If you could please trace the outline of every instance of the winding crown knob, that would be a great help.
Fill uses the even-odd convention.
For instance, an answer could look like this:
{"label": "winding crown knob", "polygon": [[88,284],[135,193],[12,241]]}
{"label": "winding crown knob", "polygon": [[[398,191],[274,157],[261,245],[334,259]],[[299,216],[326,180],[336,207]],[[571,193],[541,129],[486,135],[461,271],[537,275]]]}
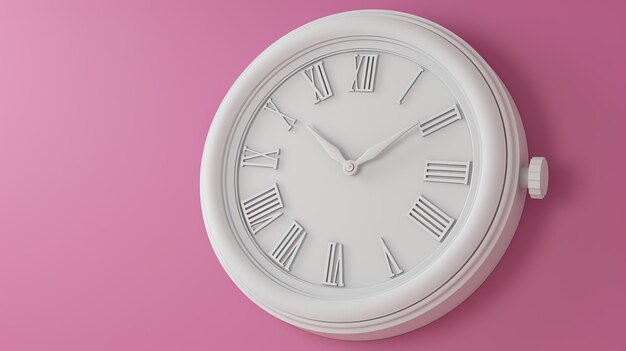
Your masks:
{"label": "winding crown knob", "polygon": [[543,157],[533,157],[530,161],[528,168],[521,169],[520,180],[520,187],[527,188],[531,198],[536,199],[543,199],[547,194],[549,178],[549,172],[547,160]]}

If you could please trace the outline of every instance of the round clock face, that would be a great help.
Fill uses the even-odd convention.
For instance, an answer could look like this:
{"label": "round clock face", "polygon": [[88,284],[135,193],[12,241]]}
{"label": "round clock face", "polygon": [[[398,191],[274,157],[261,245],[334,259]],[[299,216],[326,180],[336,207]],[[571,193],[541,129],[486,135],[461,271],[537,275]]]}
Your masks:
{"label": "round clock face", "polygon": [[344,338],[376,338],[398,334],[429,322],[453,308],[485,278],[507,246],[521,212],[524,193],[517,187],[520,164],[526,155],[513,103],[495,74],[464,43],[441,28],[413,16],[385,11],[360,11],[327,17],[294,31],[267,49],[240,77],[222,103],[211,126],[203,158],[201,185],[203,212],[210,240],[224,268],[247,296],[272,314],[304,329]]}
{"label": "round clock face", "polygon": [[469,124],[472,117],[454,90],[453,79],[436,74],[436,65],[424,56],[405,53],[395,44],[363,39],[325,46],[305,55],[304,66],[298,60],[275,72],[278,84],[270,83],[258,92],[260,104],[241,117],[247,125],[243,133],[231,139],[238,161],[233,163],[236,211],[232,209],[245,228],[239,235],[245,236],[249,251],[262,254],[264,263],[272,263],[271,274],[292,287],[320,296],[352,296],[369,293],[380,284],[399,284],[417,274],[439,256],[461,231],[470,208],[466,206],[472,193],[472,171],[480,166],[480,155],[474,154]]}

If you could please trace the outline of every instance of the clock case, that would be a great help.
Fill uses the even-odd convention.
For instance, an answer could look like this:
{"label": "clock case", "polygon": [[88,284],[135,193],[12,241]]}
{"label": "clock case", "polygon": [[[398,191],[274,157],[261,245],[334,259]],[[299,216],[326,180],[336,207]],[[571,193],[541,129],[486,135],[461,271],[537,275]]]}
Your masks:
{"label": "clock case", "polygon": [[[495,267],[511,241],[521,215],[525,199],[524,180],[519,175],[527,169],[529,163],[525,135],[518,112],[510,95],[498,76],[471,47],[455,35],[437,24],[409,14],[380,10],[364,10],[343,13],[319,19],[291,32],[264,51],[237,80],[225,98],[215,116],[204,148],[200,179],[201,202],[206,229],[213,248],[221,264],[234,282],[256,304],[276,317],[305,330],[332,338],[352,340],[365,340],[389,337],[413,330],[431,322],[453,309],[475,291]],[[228,147],[236,120],[258,85],[278,63],[317,43],[343,36],[369,35],[401,42],[433,55],[457,80],[466,93],[477,117],[486,115],[498,117],[480,125],[480,147],[482,153],[487,154],[481,181],[493,184],[478,201],[476,225],[467,229],[473,239],[461,244],[463,251],[472,253],[461,261],[438,262],[440,270],[434,267],[429,276],[376,296],[352,300],[321,300],[293,290],[276,280],[252,260],[238,239],[226,203],[225,168]]]}

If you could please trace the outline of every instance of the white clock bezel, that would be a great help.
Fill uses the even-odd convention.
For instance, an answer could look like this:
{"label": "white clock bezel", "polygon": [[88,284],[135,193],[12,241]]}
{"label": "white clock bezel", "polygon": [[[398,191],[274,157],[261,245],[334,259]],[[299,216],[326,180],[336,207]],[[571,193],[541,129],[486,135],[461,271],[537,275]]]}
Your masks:
{"label": "white clock bezel", "polygon": [[[514,104],[500,80],[479,55],[460,39],[440,26],[414,16],[390,11],[368,10],[344,13],[317,20],[288,34],[261,54],[238,79],[223,101],[213,121],[205,147],[201,170],[201,200],[206,227],[213,247],[222,265],[241,290],[258,305],[279,318],[304,329],[335,338],[350,339],[371,339],[396,335],[426,324],[448,312],[473,292],[493,269],[511,240],[520,217],[525,197],[519,186],[519,170],[528,164],[525,136]],[[290,289],[259,268],[258,264],[252,261],[240,243],[229,219],[232,215],[226,207],[224,169],[230,148],[231,136],[243,109],[260,84],[281,64],[295,55],[318,44],[340,38],[360,35],[374,36],[400,42],[430,55],[455,78],[469,101],[478,126],[478,133],[471,138],[483,156],[480,173],[473,178],[480,182],[470,218],[455,242],[442,257],[416,278],[393,289],[357,299],[322,299]]]}

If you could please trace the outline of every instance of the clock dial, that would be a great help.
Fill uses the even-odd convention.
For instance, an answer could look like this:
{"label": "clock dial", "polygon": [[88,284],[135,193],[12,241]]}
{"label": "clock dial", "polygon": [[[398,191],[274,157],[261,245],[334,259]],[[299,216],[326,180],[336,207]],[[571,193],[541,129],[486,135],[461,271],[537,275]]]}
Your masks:
{"label": "clock dial", "polygon": [[428,69],[428,64],[386,51],[356,49],[324,53],[303,66],[282,70],[280,82],[269,88],[258,109],[251,115],[244,134],[236,142],[240,151],[236,176],[241,216],[255,246],[248,249],[258,251],[278,269],[279,279],[311,287],[318,294],[359,294],[382,284],[397,284],[419,273],[445,249],[465,220],[464,205],[471,193],[471,171],[477,165],[468,124],[461,102],[441,78]]}

